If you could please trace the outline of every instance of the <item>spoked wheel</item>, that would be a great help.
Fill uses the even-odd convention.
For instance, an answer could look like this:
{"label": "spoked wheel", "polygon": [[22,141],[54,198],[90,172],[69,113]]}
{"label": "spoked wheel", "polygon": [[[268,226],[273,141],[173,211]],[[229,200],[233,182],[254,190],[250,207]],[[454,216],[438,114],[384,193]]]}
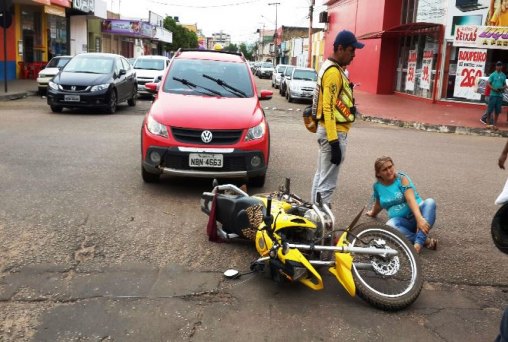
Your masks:
{"label": "spoked wheel", "polygon": [[415,253],[414,248],[400,232],[393,228],[385,225],[373,223],[364,223],[353,228],[348,239],[354,247],[388,248],[397,251],[397,255],[383,257],[375,255],[353,253],[353,263],[352,273],[358,295],[372,305],[382,310],[391,311],[401,310],[412,304],[420,294],[423,284],[423,278],[419,260]]}

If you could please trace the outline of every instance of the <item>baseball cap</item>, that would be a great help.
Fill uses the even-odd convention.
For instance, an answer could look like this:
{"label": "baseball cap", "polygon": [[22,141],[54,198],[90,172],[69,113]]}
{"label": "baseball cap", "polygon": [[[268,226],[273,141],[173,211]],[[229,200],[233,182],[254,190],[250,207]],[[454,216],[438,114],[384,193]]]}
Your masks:
{"label": "baseball cap", "polygon": [[358,42],[355,36],[352,32],[347,30],[342,30],[344,31],[339,32],[335,38],[333,45],[336,47],[339,45],[344,46],[342,47],[352,46],[358,49],[360,49],[364,47],[363,43]]}
{"label": "baseball cap", "polygon": [[501,61],[497,61],[496,64],[496,66],[503,66],[503,63]]}

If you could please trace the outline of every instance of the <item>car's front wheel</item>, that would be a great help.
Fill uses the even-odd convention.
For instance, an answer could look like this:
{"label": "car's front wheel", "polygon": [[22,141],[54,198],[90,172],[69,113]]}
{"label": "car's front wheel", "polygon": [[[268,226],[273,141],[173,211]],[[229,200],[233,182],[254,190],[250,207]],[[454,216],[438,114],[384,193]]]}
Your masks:
{"label": "car's front wheel", "polygon": [[61,113],[63,109],[63,107],[59,106],[50,106],[52,112],[55,113]]}
{"label": "car's front wheel", "polygon": [[108,107],[106,109],[107,113],[112,114],[116,112],[117,106],[117,98],[115,90],[111,90],[110,94],[109,99]]}
{"label": "car's front wheel", "polygon": [[147,172],[143,166],[141,166],[142,176],[143,181],[147,183],[155,183],[159,182],[160,178],[160,175]]}

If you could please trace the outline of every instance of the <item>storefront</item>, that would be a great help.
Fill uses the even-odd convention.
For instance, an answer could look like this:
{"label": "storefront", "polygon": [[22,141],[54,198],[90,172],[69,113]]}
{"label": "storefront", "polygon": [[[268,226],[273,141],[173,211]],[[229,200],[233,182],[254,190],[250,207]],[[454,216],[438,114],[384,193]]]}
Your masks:
{"label": "storefront", "polygon": [[102,20],[103,47],[105,52],[118,53],[127,58],[138,57],[144,55],[150,54],[152,50],[151,40],[155,37],[156,31],[156,27],[146,22],[130,20],[112,19]]}

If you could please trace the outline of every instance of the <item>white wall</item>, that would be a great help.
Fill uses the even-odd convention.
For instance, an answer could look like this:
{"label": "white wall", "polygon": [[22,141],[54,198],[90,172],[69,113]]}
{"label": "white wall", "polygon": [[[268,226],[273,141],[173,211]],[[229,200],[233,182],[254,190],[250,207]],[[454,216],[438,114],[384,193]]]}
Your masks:
{"label": "white wall", "polygon": [[87,52],[87,18],[86,14],[81,16],[70,16],[70,51],[71,55],[74,55]]}

